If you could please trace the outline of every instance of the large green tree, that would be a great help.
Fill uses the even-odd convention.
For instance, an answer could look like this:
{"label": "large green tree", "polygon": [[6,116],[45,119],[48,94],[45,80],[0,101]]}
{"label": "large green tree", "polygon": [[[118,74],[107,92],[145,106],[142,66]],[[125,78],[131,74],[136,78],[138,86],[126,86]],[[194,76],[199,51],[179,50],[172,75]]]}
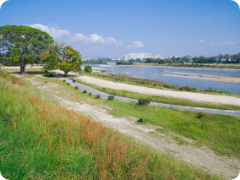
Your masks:
{"label": "large green tree", "polygon": [[65,76],[72,70],[79,70],[81,65],[83,64],[82,60],[81,59],[81,54],[70,46],[65,46],[64,48],[64,43],[60,44],[56,42],[55,43],[48,46],[48,50],[47,52],[45,51],[41,53],[41,59],[45,64],[44,70],[50,70],[59,69],[63,71],[64,71]]}
{"label": "large green tree", "polygon": [[11,58],[8,59],[19,63],[20,67],[20,71],[21,73],[25,73],[25,68],[27,64],[30,64],[35,63],[36,57],[38,57],[40,53],[40,51],[43,51],[47,49],[48,45],[54,42],[52,37],[47,33],[37,29],[27,26],[5,25],[7,26],[4,26],[0,27],[0,44],[5,47],[7,51],[11,53]]}

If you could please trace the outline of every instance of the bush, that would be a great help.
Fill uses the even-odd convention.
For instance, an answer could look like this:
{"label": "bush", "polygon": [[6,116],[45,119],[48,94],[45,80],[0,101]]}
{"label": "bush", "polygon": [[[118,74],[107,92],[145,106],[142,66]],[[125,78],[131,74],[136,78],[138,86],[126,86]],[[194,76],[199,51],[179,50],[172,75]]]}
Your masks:
{"label": "bush", "polygon": [[90,66],[85,66],[84,69],[85,72],[87,72],[91,73],[92,71],[92,67]]}
{"label": "bush", "polygon": [[95,98],[98,99],[100,98],[100,95],[96,95]]}
{"label": "bush", "polygon": [[78,86],[75,86],[75,89],[78,90]]}
{"label": "bush", "polygon": [[65,78],[63,81],[64,82],[66,82]]}
{"label": "bush", "polygon": [[201,112],[200,111],[197,115],[198,120],[199,119],[202,119],[204,116],[205,115]]}
{"label": "bush", "polygon": [[143,123],[144,120],[141,118],[138,120],[136,121],[139,123]]}
{"label": "bush", "polygon": [[70,83],[67,83],[67,85],[70,85]]}
{"label": "bush", "polygon": [[148,106],[148,105],[150,102],[150,100],[146,99],[139,99],[138,102],[139,105],[144,106]]}
{"label": "bush", "polygon": [[90,96],[93,94],[90,92],[89,95]]}
{"label": "bush", "polygon": [[108,95],[108,100],[114,100],[114,96],[110,95],[109,97]]}
{"label": "bush", "polygon": [[83,94],[87,94],[87,91],[85,90],[83,90]]}

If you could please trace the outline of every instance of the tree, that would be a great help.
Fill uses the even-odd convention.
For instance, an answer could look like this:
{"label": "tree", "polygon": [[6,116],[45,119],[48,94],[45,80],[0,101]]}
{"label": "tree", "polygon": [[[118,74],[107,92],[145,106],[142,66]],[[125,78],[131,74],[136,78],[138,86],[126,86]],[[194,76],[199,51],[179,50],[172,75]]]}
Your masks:
{"label": "tree", "polygon": [[81,59],[81,54],[70,46],[67,46],[63,47],[64,45],[64,43],[58,44],[60,43],[55,42],[54,44],[49,45],[47,49],[49,51],[43,51],[41,54],[41,59],[45,64],[44,70],[51,70],[58,69],[58,68],[63,71],[64,71],[65,76],[72,70],[78,70],[80,69],[80,65],[84,64],[83,63]]}
{"label": "tree", "polygon": [[189,55],[182,57],[182,61],[185,62],[190,62],[191,60],[191,56]]}
{"label": "tree", "polygon": [[16,61],[19,63],[20,67],[20,71],[22,74],[26,72],[25,71],[26,64],[30,64],[34,63],[37,56],[39,56],[40,52],[41,51],[46,50],[49,44],[53,43],[53,39],[49,34],[38,29],[37,29],[27,26],[5,25],[7,26],[4,26],[0,27],[0,44],[6,48],[9,53],[10,51],[12,60]]}
{"label": "tree", "polygon": [[225,54],[224,57],[226,60],[227,61],[229,61],[230,57],[230,55],[229,54]]}
{"label": "tree", "polygon": [[44,68],[44,70],[54,70],[59,68],[58,66],[58,62],[60,62],[63,56],[63,49],[64,43],[58,44],[60,43],[56,42],[55,43],[48,46],[47,51],[42,51],[41,54],[41,59],[45,65]]}
{"label": "tree", "polygon": [[223,55],[222,54],[218,54],[217,58],[219,61],[220,62],[223,57]]}
{"label": "tree", "polygon": [[84,69],[85,72],[87,72],[91,73],[92,71],[92,67],[90,66],[85,66]]}
{"label": "tree", "polygon": [[129,60],[129,65],[133,65],[134,60],[132,59]]}

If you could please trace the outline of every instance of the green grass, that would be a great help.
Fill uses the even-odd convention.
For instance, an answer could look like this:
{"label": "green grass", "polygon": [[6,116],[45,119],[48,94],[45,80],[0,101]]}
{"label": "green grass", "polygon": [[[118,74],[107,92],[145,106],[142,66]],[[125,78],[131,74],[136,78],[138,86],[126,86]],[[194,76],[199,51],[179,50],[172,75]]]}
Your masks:
{"label": "green grass", "polygon": [[240,106],[235,105],[219,104],[209,103],[201,102],[197,102],[185,99],[174,98],[162,96],[157,96],[142,94],[134,92],[123,90],[118,90],[106,88],[84,82],[78,79],[75,81],[78,82],[93,88],[103,92],[107,93],[111,95],[115,95],[129,98],[136,99],[148,99],[153,102],[155,102],[167,104],[179,105],[183,106],[200,107],[216,109],[233,110],[240,110]]}
{"label": "green grass", "polygon": [[[183,179],[218,179],[218,178],[208,175],[197,169],[183,163],[179,162],[168,156],[162,155],[141,145],[134,143],[130,138],[109,129],[98,123],[92,121],[85,117],[58,105],[51,100],[51,96],[46,95],[14,78],[7,74],[0,73],[0,158],[0,169],[3,176],[8,179]],[[85,98],[90,96],[81,93],[66,84],[61,87],[73,96],[75,94]],[[99,99],[100,102],[116,103],[118,101],[108,101]],[[57,81],[53,78],[48,80],[52,82]],[[64,84],[60,80],[58,84]]]}

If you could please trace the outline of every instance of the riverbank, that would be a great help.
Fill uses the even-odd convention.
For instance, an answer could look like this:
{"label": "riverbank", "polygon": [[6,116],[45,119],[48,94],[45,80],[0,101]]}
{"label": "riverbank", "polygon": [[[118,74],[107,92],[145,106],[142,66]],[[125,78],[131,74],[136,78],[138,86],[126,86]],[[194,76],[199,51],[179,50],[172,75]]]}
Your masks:
{"label": "riverbank", "polygon": [[[182,99],[199,102],[207,102],[217,104],[222,104],[240,106],[240,98],[228,96],[213,95],[196,93],[188,92],[175,91],[158,89],[151,88],[133,85],[120,83],[114,83],[114,81],[108,81],[91,77],[83,76],[79,77],[82,81],[90,84],[94,84],[96,86],[100,86],[100,87],[112,89],[129,91],[147,95],[164,96],[171,98],[177,98]],[[62,71],[57,70],[54,72],[62,73]],[[72,73],[71,72],[72,75],[77,76],[79,75]]]}

